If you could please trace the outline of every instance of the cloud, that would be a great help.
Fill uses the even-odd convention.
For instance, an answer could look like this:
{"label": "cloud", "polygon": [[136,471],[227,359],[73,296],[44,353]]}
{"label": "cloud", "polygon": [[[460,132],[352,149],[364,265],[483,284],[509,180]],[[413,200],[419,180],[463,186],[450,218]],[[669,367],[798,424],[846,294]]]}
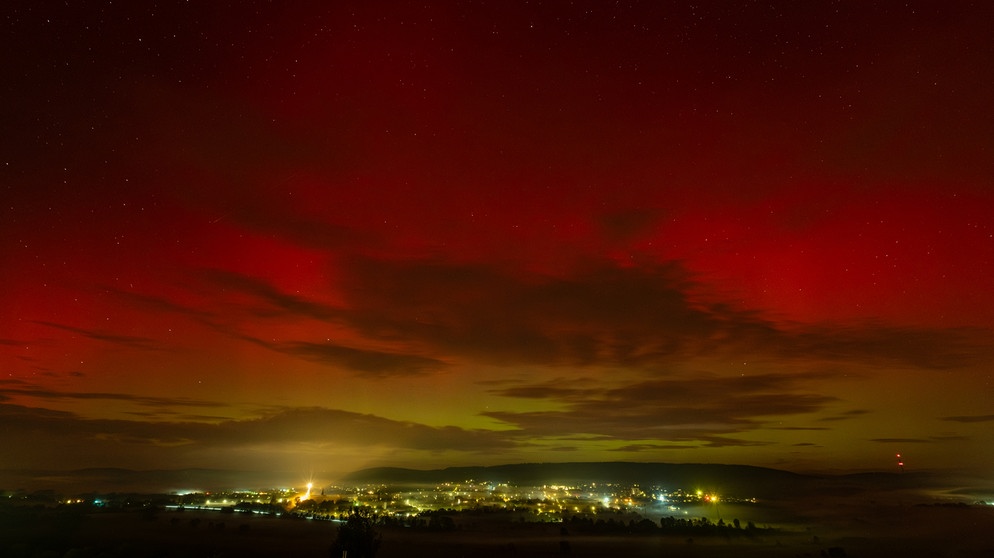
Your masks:
{"label": "cloud", "polygon": [[660,211],[641,208],[609,213],[603,216],[600,223],[603,234],[611,242],[620,244],[625,243],[651,229],[661,217]]}
{"label": "cloud", "polygon": [[[319,341],[305,340],[268,341],[242,333],[235,327],[221,323],[228,320],[221,319],[207,310],[189,308],[161,298],[118,291],[118,294],[156,310],[164,310],[188,316],[219,333],[300,359],[345,369],[370,377],[383,377],[419,374],[444,368],[449,364],[441,359],[411,353],[346,346],[326,340]],[[242,303],[253,318],[275,318],[279,316],[310,319],[328,323],[341,321],[343,313],[340,309],[283,292],[267,281],[248,275],[220,270],[204,270],[199,277],[206,279],[211,291],[233,292],[250,295],[251,301]],[[266,328],[265,319],[250,321],[254,327]]]}
{"label": "cloud", "polygon": [[211,315],[208,311],[200,308],[193,308],[173,301],[163,297],[119,289],[111,285],[101,285],[101,289],[127,301],[129,305],[136,306],[155,313],[165,312],[182,315],[201,323],[210,323],[209,319]]}
{"label": "cloud", "polygon": [[145,406],[167,409],[178,407],[222,407],[227,405],[219,402],[181,397],[169,398],[118,393],[98,392],[69,392],[47,389],[22,383],[19,387],[0,387],[0,392],[22,396],[53,400],[65,399],[86,400],[126,401]]}
{"label": "cloud", "polygon": [[[789,361],[821,360],[940,369],[961,367],[991,356],[993,347],[976,331],[965,329],[935,330],[897,327],[871,323],[841,326],[782,324],[721,302],[709,301],[702,288],[678,262],[620,267],[610,262],[588,262],[559,277],[509,271],[494,265],[417,260],[390,261],[352,256],[342,258],[336,273],[341,304],[333,305],[286,292],[263,278],[224,270],[201,271],[208,292],[239,293],[249,297],[238,301],[248,313],[253,327],[267,328],[267,318],[304,319],[333,324],[352,336],[346,345],[303,338],[263,344],[268,348],[311,361],[353,367],[360,372],[386,376],[390,375],[441,369],[445,363],[460,361],[502,366],[525,364],[576,368],[606,366],[656,372],[660,367],[695,357],[773,358]],[[260,335],[244,336],[206,313],[192,316],[219,331],[259,344]],[[121,337],[115,340],[140,344],[140,340]],[[169,301],[151,301],[146,303],[173,306]]]}
{"label": "cloud", "polygon": [[177,411],[166,409],[159,409],[155,411],[125,411],[125,415],[133,416],[148,420],[167,420],[190,422],[211,422],[215,423],[227,420],[230,420],[230,416],[183,413]]}
{"label": "cloud", "polygon": [[594,365],[649,369],[694,356],[755,355],[773,358],[809,361],[813,359],[870,364],[898,364],[922,368],[947,369],[964,366],[994,354],[982,332],[968,329],[915,329],[871,323],[844,326],[779,324],[758,314],[706,299],[701,285],[677,262],[620,267],[610,262],[589,262],[562,276],[513,273],[491,265],[442,263],[437,261],[386,261],[354,257],[342,263],[341,285],[347,308],[342,316],[346,323],[365,336],[378,339],[405,339],[447,354],[498,365],[533,364],[576,367]]}
{"label": "cloud", "polygon": [[343,289],[349,309],[348,322],[364,335],[375,338],[399,338],[416,340],[441,352],[498,365],[523,363],[574,366],[609,363],[636,366],[651,365],[694,350],[693,346],[710,337],[716,326],[708,315],[694,309],[686,297],[683,273],[677,265],[664,265],[646,269],[627,270],[598,265],[570,279],[513,275],[485,265],[456,265],[433,262],[392,262],[353,258],[344,269]]}
{"label": "cloud", "polygon": [[61,421],[76,420],[76,415],[70,412],[23,406],[14,404],[2,403],[0,406],[0,414],[4,419],[5,425],[10,426],[9,430],[13,430],[20,423],[26,424],[34,426]]}
{"label": "cloud", "polygon": [[952,416],[944,417],[940,420],[964,423],[971,423],[994,422],[994,415],[963,415],[959,416]]}
{"label": "cloud", "polygon": [[10,452],[7,467],[51,466],[59,456],[74,455],[73,466],[116,466],[138,468],[159,466],[166,461],[176,467],[204,464],[205,455],[217,465],[240,468],[250,467],[244,456],[267,462],[277,455],[305,452],[331,460],[342,450],[370,451],[376,448],[433,453],[441,452],[486,453],[511,450],[520,444],[496,432],[448,426],[436,427],[409,421],[399,421],[373,415],[326,408],[285,408],[252,418],[206,422],[180,422],[156,420],[89,419],[67,412],[0,403],[0,420],[5,426],[0,432],[0,443]]}
{"label": "cloud", "polygon": [[28,397],[37,397],[43,399],[70,399],[116,401],[126,401],[152,407],[172,408],[177,407],[222,407],[226,404],[213,401],[207,401],[185,397],[154,397],[121,393],[91,392],[64,392],[38,388],[23,388],[21,389],[3,389],[8,393],[13,393]]}
{"label": "cloud", "polygon": [[831,416],[823,417],[816,419],[820,422],[833,422],[849,420],[869,413],[872,411],[861,409],[854,409]]}
{"label": "cloud", "polygon": [[397,421],[373,415],[326,408],[310,407],[306,408],[287,408],[260,418],[222,423],[212,433],[217,435],[211,440],[220,443],[230,443],[234,441],[249,443],[276,441],[292,441],[363,446],[382,445],[417,450],[435,451],[452,450],[472,452],[512,448],[518,444],[502,437],[499,433],[485,430],[470,430],[452,426],[434,427],[408,421]]}
{"label": "cloud", "polygon": [[271,314],[273,307],[282,312],[291,315],[325,321],[331,321],[339,319],[341,311],[330,306],[310,301],[302,297],[285,293],[266,281],[243,274],[220,270],[203,270],[202,275],[208,282],[225,290],[229,289],[249,294],[269,305],[270,309],[256,308],[256,314]]}
{"label": "cloud", "polygon": [[695,446],[690,445],[668,444],[630,444],[609,450],[615,452],[638,452],[664,450],[680,450],[695,449]]}
{"label": "cloud", "polygon": [[776,442],[766,441],[744,440],[739,439],[715,436],[706,436],[701,438],[705,447],[717,448],[724,447],[750,447],[771,445]]}
{"label": "cloud", "polygon": [[268,342],[247,336],[239,336],[243,339],[272,350],[306,360],[339,367],[371,377],[381,377],[413,375],[441,369],[447,365],[444,361],[424,356],[354,348],[327,342],[322,343],[301,341],[281,342]]}
{"label": "cloud", "polygon": [[772,426],[774,427],[767,427],[772,430],[797,431],[824,431],[830,429],[823,427],[812,427],[790,426]]}
{"label": "cloud", "polygon": [[944,434],[939,435],[933,435],[926,438],[885,438],[869,439],[873,442],[886,443],[930,443],[969,440],[969,437],[960,435]]}
{"label": "cloud", "polygon": [[78,334],[91,339],[144,350],[163,350],[157,340],[141,337],[120,335],[79,328],[62,324],[44,321],[34,321],[33,323]]}
{"label": "cloud", "polygon": [[558,410],[528,411],[487,411],[484,415],[516,427],[515,435],[530,438],[590,435],[617,440],[675,442],[688,442],[710,447],[760,445],[767,442],[740,440],[729,436],[763,429],[768,418],[814,413],[836,400],[829,396],[798,391],[799,377],[782,374],[765,374],[752,376],[657,379],[610,387],[585,384],[573,385],[566,380],[494,387],[490,393],[504,397],[535,400],[554,405]]}

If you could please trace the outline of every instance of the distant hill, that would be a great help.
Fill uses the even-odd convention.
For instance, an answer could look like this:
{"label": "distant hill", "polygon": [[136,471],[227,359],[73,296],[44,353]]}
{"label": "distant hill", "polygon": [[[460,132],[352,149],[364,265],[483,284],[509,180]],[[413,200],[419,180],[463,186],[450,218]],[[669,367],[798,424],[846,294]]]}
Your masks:
{"label": "distant hill", "polygon": [[303,485],[306,481],[300,474],[287,473],[197,468],[148,470],[136,470],[120,468],[88,468],[71,470],[0,470],[0,488],[10,490],[25,489],[29,490],[46,489],[61,493],[74,494],[86,492],[110,492],[165,493],[186,490],[218,490],[267,488],[296,483]]}
{"label": "distant hill", "polygon": [[742,465],[645,463],[631,462],[574,462],[570,463],[532,463],[479,467],[454,467],[431,470],[421,470],[385,467],[364,469],[350,474],[342,480],[347,483],[426,484],[472,480],[480,482],[507,483],[519,485],[567,484],[580,482],[619,483],[653,485],[671,489],[677,488],[711,490],[727,494],[770,497],[787,494],[818,481],[821,477],[813,477],[775,469]]}

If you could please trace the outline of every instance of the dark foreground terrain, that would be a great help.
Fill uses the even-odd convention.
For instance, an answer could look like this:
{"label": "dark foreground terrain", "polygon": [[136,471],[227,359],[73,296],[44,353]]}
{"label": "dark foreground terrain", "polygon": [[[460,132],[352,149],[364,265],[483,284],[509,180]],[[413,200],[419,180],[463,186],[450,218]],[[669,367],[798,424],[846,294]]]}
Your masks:
{"label": "dark foreground terrain", "polygon": [[[794,522],[750,536],[692,536],[621,529],[611,533],[596,533],[555,523],[519,523],[475,517],[470,521],[461,521],[454,530],[432,531],[398,527],[379,527],[382,539],[380,558],[468,556],[475,558],[527,556],[592,556],[760,557],[837,556],[860,557],[994,557],[994,506],[934,505],[835,501],[828,507],[809,510]],[[52,557],[93,558],[141,557],[156,558],[210,557],[328,557],[338,524],[326,521],[212,512],[162,511],[153,514],[130,511],[96,511],[84,509],[5,509],[0,522],[0,556],[12,558]]]}

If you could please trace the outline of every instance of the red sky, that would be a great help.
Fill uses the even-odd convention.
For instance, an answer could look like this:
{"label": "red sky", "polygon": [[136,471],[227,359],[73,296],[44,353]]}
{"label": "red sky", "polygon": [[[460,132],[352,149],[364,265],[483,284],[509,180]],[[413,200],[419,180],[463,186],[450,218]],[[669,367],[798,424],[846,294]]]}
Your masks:
{"label": "red sky", "polygon": [[716,5],[494,2],[200,5],[84,2],[70,8],[26,2],[4,8],[5,52],[0,217],[0,469],[42,470],[100,466],[342,472],[373,465],[428,467],[537,461],[613,460],[742,463],[798,470],[890,470],[899,451],[910,468],[988,467],[994,458],[994,384],[994,144],[994,57],[985,6],[962,2],[716,3]]}

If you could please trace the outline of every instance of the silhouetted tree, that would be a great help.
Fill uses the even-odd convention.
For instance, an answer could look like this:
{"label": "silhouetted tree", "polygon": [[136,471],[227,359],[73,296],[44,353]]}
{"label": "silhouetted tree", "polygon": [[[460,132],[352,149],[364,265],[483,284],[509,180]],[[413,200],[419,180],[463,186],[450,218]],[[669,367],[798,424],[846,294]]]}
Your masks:
{"label": "silhouetted tree", "polygon": [[339,527],[336,539],[331,548],[330,558],[374,558],[381,543],[381,536],[374,528],[374,518],[368,508],[354,508],[350,513],[344,523]]}

